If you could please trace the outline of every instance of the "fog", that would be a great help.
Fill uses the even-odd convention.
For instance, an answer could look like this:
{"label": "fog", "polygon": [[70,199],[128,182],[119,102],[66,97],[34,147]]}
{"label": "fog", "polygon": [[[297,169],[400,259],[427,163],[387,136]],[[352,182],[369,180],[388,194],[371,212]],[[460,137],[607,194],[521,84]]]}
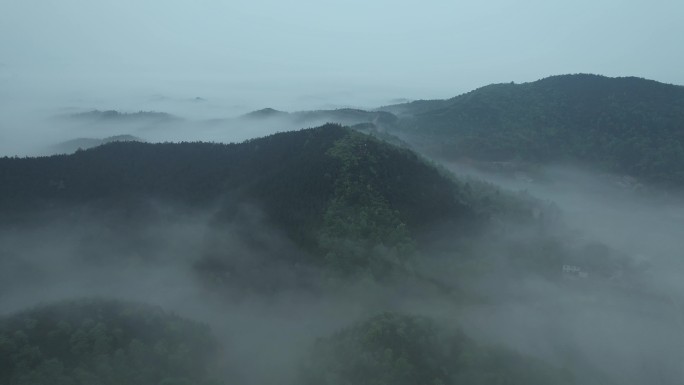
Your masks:
{"label": "fog", "polygon": [[469,332],[489,342],[509,344],[530,354],[576,367],[579,383],[652,383],[675,384],[684,381],[684,302],[681,276],[684,266],[681,258],[684,247],[681,231],[684,226],[684,203],[680,196],[643,185],[629,177],[596,172],[569,165],[538,167],[522,164],[515,170],[493,171],[490,164],[477,165],[443,161],[444,166],[461,178],[476,178],[553,203],[560,211],[560,221],[549,232],[571,247],[578,247],[579,256],[590,251],[587,246],[600,244],[610,249],[636,270],[633,276],[601,276],[586,265],[587,259],[565,259],[563,263],[578,265],[589,273],[589,279],[564,278],[549,280],[531,275],[522,277],[506,270],[475,282],[475,291],[489,293],[502,301],[492,305],[476,306],[457,316]]}
{"label": "fog", "polygon": [[[41,94],[28,100],[12,99],[0,107],[0,156],[25,156],[48,155],[65,151],[59,148],[60,143],[81,138],[101,139],[119,135],[131,135],[148,142],[183,141],[240,142],[278,132],[321,125],[332,120],[323,117],[280,119],[274,117],[255,119],[244,119],[245,114],[265,108],[272,108],[287,112],[297,112],[305,110],[369,109],[394,101],[390,96],[371,93],[344,93],[338,94],[314,93],[290,100],[278,102],[279,98],[263,98],[261,92],[274,92],[258,89],[242,88],[222,94],[217,90],[200,94],[136,94],[114,93],[100,99],[87,96],[56,101],[49,97],[43,98]],[[140,112],[169,114],[169,120],[142,118],[118,119],[89,119],[77,116],[94,111],[116,111],[122,114],[135,114]],[[279,90],[284,95],[287,90]]]}
{"label": "fog", "polygon": [[[357,303],[358,294],[342,293],[326,295],[326,291],[305,290],[287,279],[295,276],[295,270],[278,259],[295,250],[278,231],[261,223],[257,209],[246,207],[234,222],[219,226],[212,219],[217,212],[188,210],[162,203],[149,202],[154,208],[147,218],[132,226],[117,213],[85,208],[59,210],[43,220],[41,224],[3,230],[0,239],[0,316],[20,310],[61,300],[88,297],[114,298],[154,304],[186,317],[209,324],[214,334],[228,347],[225,362],[226,375],[245,384],[281,383],[294,377],[298,361],[315,337],[329,333],[365,313],[361,311],[369,302]],[[225,286],[205,274],[197,274],[196,264],[208,256],[217,256],[238,271],[237,277],[224,276],[232,286]],[[319,281],[319,271],[297,271],[297,279]]]}
{"label": "fog", "polygon": [[[677,192],[662,191],[657,188],[639,183],[636,179],[623,175],[614,175],[566,165],[547,166],[527,170],[503,173],[486,173],[471,166],[445,161],[444,166],[462,177],[474,177],[490,181],[512,191],[523,191],[539,199],[551,201],[561,209],[564,223],[573,230],[578,239],[597,240],[629,255],[640,262],[652,263],[656,269],[661,263],[669,267],[679,259],[683,245],[680,230],[684,224],[684,202]],[[675,284],[677,279],[667,280],[667,284]],[[660,275],[661,282],[666,276]]]}

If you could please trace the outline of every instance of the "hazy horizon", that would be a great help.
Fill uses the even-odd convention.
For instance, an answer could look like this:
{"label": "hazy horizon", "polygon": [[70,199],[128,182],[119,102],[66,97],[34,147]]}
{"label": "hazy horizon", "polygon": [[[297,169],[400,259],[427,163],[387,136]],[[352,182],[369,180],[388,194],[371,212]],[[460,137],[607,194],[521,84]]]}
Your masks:
{"label": "hazy horizon", "polygon": [[684,4],[674,1],[626,3],[618,0],[561,4],[535,0],[521,4],[501,0],[484,3],[433,1],[422,4],[406,2],[325,2],[299,1],[283,3],[274,1],[196,2],[171,1],[162,3],[125,1],[114,2],[69,0],[57,2],[7,1],[0,8],[0,102],[8,112],[26,108],[32,112],[76,107],[139,110],[161,100],[181,102],[201,96],[230,114],[266,107],[290,110],[348,106],[355,107],[380,106],[397,98],[418,99],[448,98],[491,83],[532,81],[552,75],[572,73],[592,73],[610,76],[636,76],[674,84],[684,84],[684,54],[677,50],[684,28],[676,17],[684,12]]}

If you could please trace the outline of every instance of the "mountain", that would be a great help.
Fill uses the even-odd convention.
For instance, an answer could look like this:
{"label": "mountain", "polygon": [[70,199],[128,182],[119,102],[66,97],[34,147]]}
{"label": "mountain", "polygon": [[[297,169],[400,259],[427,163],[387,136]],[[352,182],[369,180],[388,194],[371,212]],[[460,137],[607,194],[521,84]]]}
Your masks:
{"label": "mountain", "polygon": [[266,108],[258,110],[240,116],[241,119],[267,119],[277,117],[282,117],[289,116],[289,113],[287,112],[276,110],[272,108]]}
{"label": "mountain", "polygon": [[379,385],[410,385],[422,383],[450,385],[454,384],[508,384],[513,385],[554,384],[558,385],[575,383],[569,374],[506,349],[481,347],[458,331],[451,331],[426,318],[393,313],[383,313],[344,329],[329,337],[320,339],[312,349],[308,363],[303,368],[300,383],[306,385],[370,384]]}
{"label": "mountain", "polygon": [[109,384],[214,384],[216,362],[219,352],[219,346],[206,326],[179,317],[152,306],[109,300],[75,300],[46,305],[20,312],[0,319],[0,383],[10,385],[29,384],[33,385],[94,383]]}
{"label": "mountain", "polygon": [[129,215],[128,222],[151,211],[150,200],[201,209],[218,208],[216,215],[218,221],[230,221],[240,216],[241,205],[250,204],[263,212],[268,223],[283,232],[311,258],[308,262],[341,273],[368,271],[376,275],[384,274],[408,260],[421,249],[430,246],[430,238],[437,228],[451,228],[454,235],[466,236],[476,231],[490,216],[510,210],[531,217],[532,208],[493,190],[481,189],[452,179],[407,149],[394,146],[348,128],[331,124],[322,127],[278,134],[237,144],[114,142],[72,154],[37,158],[0,158],[0,185],[7,186],[0,191],[0,210],[5,225],[27,222],[63,208],[87,206]]}
{"label": "mountain", "polygon": [[684,186],[684,87],[631,77],[613,78],[595,75],[578,74],[554,76],[530,83],[518,84],[509,83],[489,85],[447,100],[419,101],[380,109],[401,115],[400,132],[431,153],[445,158],[490,161],[575,162],[589,164],[608,171],[626,174],[651,182],[671,186]]}
{"label": "mountain", "polygon": [[59,143],[51,147],[51,152],[56,153],[71,153],[81,149],[86,149],[113,142],[118,142],[133,141],[144,142],[141,138],[136,137],[132,135],[116,135],[101,139],[95,138],[77,138]]}

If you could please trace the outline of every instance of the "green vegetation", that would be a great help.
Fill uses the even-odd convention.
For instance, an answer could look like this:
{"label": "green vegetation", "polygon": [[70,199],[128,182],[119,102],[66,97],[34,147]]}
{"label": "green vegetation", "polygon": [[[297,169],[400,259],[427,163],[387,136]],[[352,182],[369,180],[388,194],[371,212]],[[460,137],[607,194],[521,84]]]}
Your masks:
{"label": "green vegetation", "polygon": [[327,251],[326,260],[336,271],[351,272],[357,270],[361,267],[366,268],[377,274],[391,270],[392,264],[399,264],[413,253],[413,243],[406,225],[400,218],[400,213],[390,207],[389,203],[379,190],[378,183],[382,183],[382,179],[378,177],[378,171],[382,166],[378,158],[388,154],[375,153],[369,145],[378,147],[378,143],[361,134],[353,133],[337,141],[327,153],[341,163],[341,170],[335,184],[335,191],[332,199],[326,210],[320,243],[323,249]]}
{"label": "green vegetation", "polygon": [[637,78],[610,78],[594,75],[555,76],[525,84],[497,84],[484,87],[448,100],[415,102],[403,105],[389,106],[384,109],[406,116],[400,122],[403,132],[419,137],[419,141],[435,154],[454,159],[467,158],[486,161],[501,161],[522,160],[543,163],[553,161],[572,161],[596,165],[605,170],[627,174],[651,182],[673,186],[684,186],[684,87],[665,84]]}
{"label": "green vegetation", "polygon": [[0,319],[0,383],[6,385],[67,385],[76,384],[147,385],[154,384],[163,385],[218,384],[213,378],[213,366],[219,353],[219,347],[212,337],[207,327],[164,312],[160,309],[143,305],[106,300],[81,300],[40,307]]}
{"label": "green vegetation", "polygon": [[495,384],[516,385],[553,384],[557,385],[573,383],[572,378],[565,372],[548,366],[538,361],[504,349],[480,347],[460,332],[451,332],[424,318],[391,313],[384,313],[347,328],[327,338],[320,339],[313,348],[308,361],[302,370],[300,383],[304,385],[340,385],[344,384],[367,385],[403,385],[426,384],[440,385],[461,384]]}

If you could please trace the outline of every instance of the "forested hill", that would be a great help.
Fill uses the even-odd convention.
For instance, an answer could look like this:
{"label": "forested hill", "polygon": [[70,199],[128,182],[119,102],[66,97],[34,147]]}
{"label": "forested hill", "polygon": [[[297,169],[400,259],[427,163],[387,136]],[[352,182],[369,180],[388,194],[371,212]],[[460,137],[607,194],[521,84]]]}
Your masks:
{"label": "forested hill", "polygon": [[195,143],[172,143],[152,144],[136,142],[117,142],[67,155],[33,158],[0,158],[0,182],[4,187],[0,193],[0,206],[4,209],[15,207],[121,199],[139,196],[167,199],[193,204],[202,204],[229,195],[252,200],[264,205],[274,215],[280,217],[278,210],[288,210],[282,217],[307,215],[295,213],[301,210],[307,212],[327,203],[337,193],[352,193],[341,189],[340,183],[347,182],[346,189],[353,189],[351,182],[364,182],[396,210],[401,212],[405,221],[417,225],[466,210],[458,199],[457,187],[410,151],[398,148],[347,128],[332,124],[317,128],[277,134],[237,144]]}
{"label": "forested hill", "polygon": [[36,158],[0,158],[0,208],[4,222],[25,221],[29,213],[82,205],[111,208],[140,214],[149,199],[203,208],[220,206],[220,217],[230,216],[238,204],[252,204],[264,212],[269,220],[299,245],[317,255],[325,255],[327,263],[336,264],[340,255],[346,266],[334,266],[338,270],[353,270],[360,266],[368,267],[369,258],[379,255],[378,246],[396,257],[411,254],[417,240],[438,225],[457,226],[462,229],[474,229],[483,217],[483,210],[471,187],[452,180],[408,150],[393,146],[367,135],[336,125],[327,125],[322,127],[278,134],[237,144],[116,142],[66,155]]}
{"label": "forested hill", "polygon": [[422,101],[381,108],[403,116],[401,123],[403,131],[421,142],[430,151],[451,158],[467,158],[489,161],[523,160],[539,162],[560,161],[583,161],[610,171],[628,174],[648,181],[669,185],[684,186],[684,87],[666,84],[634,77],[615,78],[593,75],[580,74],[556,76],[525,84],[497,84],[486,86],[448,100]]}

